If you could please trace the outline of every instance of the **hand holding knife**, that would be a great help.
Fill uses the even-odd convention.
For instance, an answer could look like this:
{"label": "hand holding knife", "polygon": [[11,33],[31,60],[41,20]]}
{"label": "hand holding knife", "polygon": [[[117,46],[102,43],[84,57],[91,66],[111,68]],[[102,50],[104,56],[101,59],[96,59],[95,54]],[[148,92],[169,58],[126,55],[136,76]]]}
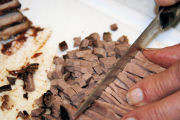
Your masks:
{"label": "hand holding knife", "polygon": [[168,29],[172,27],[178,23],[180,18],[180,2],[179,2],[175,4],[175,5],[167,7],[161,7],[159,8],[159,12],[158,14],[150,24],[138,38],[132,45],[129,49],[118,61],[111,69],[110,72],[108,72],[104,79],[102,79],[100,83],[98,85],[92,92],[89,96],[82,104],[77,111],[74,116],[77,118],[80,114],[84,112],[94,101],[95,100],[100,96],[102,92],[110,83],[114,81],[118,73],[123,71],[124,68],[129,61],[135,56],[138,51],[146,47],[147,44],[155,37],[163,31]]}

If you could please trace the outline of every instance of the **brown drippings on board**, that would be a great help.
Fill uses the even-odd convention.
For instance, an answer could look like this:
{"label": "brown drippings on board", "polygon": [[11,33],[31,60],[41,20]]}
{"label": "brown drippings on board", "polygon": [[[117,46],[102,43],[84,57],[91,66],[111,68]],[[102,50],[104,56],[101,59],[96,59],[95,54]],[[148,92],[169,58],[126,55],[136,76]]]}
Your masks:
{"label": "brown drippings on board", "polygon": [[43,28],[32,26],[31,28],[33,33],[32,34],[31,36],[36,37],[38,33],[39,32],[45,30]]}
{"label": "brown drippings on board", "polygon": [[23,94],[23,98],[24,98],[28,100],[28,93],[24,93],[26,94]]}
{"label": "brown drippings on board", "polygon": [[11,56],[12,55],[23,46],[24,42],[26,42],[27,38],[25,35],[25,32],[23,33],[18,36],[13,40],[7,43],[2,45],[2,47],[1,52],[5,55]]}
{"label": "brown drippings on board", "polygon": [[10,97],[8,95],[4,95],[2,98],[2,102],[1,109],[2,111],[6,110],[10,110],[11,109],[11,105],[9,104],[10,100]]}
{"label": "brown drippings on board", "polygon": [[31,58],[33,59],[38,57],[42,55],[42,52],[38,53],[35,53]]}

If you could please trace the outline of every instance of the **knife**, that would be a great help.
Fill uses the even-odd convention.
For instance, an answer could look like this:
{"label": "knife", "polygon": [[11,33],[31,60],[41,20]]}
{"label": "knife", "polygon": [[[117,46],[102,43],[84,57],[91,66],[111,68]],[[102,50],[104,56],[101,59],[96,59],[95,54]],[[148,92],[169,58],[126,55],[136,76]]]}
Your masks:
{"label": "knife", "polygon": [[120,73],[118,72],[122,72],[125,67],[127,63],[129,63],[132,58],[134,58],[134,57],[139,50],[141,50],[147,46],[149,42],[151,42],[158,34],[167,29],[174,26],[179,22],[180,16],[180,2],[178,2],[178,3],[172,6],[166,7],[159,7],[159,12],[155,18],[138,38],[131,46],[127,52],[118,60],[116,64],[113,65],[113,66],[107,74],[99,83],[97,86],[91,93],[88,97],[81,105],[78,109],[76,113],[74,115],[75,118],[79,118],[77,117],[82,113],[89,107],[90,107],[93,102],[101,95],[102,91],[104,91],[108,85],[114,81],[117,77],[116,76]]}

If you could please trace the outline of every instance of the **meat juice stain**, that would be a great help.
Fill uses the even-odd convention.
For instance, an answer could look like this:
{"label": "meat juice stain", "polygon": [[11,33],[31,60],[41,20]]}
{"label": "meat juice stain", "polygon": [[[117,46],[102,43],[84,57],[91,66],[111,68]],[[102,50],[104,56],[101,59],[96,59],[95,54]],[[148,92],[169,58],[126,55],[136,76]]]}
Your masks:
{"label": "meat juice stain", "polygon": [[33,32],[31,36],[36,37],[38,33],[39,32],[45,30],[43,28],[37,27],[32,26],[31,28]]}
{"label": "meat juice stain", "polygon": [[43,54],[42,53],[41,51],[40,53],[38,53],[34,54],[31,58],[33,59],[38,57]]}
{"label": "meat juice stain", "polygon": [[[12,41],[2,45],[2,47],[1,52],[5,55],[11,56],[14,52],[14,50],[13,52],[11,48],[13,47],[16,47],[16,44],[21,44],[21,47],[27,39],[26,35],[25,37],[25,32],[23,33],[18,36]],[[15,43],[14,45],[12,44]]]}

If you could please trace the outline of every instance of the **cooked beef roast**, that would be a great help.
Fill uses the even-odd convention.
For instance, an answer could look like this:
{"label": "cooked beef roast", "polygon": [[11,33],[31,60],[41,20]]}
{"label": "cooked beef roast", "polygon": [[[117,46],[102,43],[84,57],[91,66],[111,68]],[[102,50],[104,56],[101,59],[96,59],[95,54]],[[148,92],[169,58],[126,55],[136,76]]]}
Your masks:
{"label": "cooked beef roast", "polygon": [[[100,41],[100,36],[98,33],[94,33],[83,39],[80,43],[80,38],[74,38],[75,46],[79,46],[79,49],[68,51],[66,55],[62,58],[55,55],[53,63],[56,65],[56,69],[48,73],[48,77],[51,81],[51,88],[43,96],[39,98],[36,102],[39,107],[35,110],[32,111],[31,116],[39,120],[41,118],[53,119],[70,120],[74,119],[74,114],[81,103],[85,100],[92,90],[94,88],[95,88],[102,78],[104,78],[106,74],[113,65],[129,47],[128,40],[126,36],[122,36],[118,41],[114,42],[111,37],[111,33],[104,33],[104,41]],[[112,83],[104,90],[99,99],[97,99],[93,105],[82,115],[77,118],[77,120],[119,120],[128,112],[135,108],[131,106],[127,103],[126,94],[129,88],[139,81],[148,76],[162,71],[166,69],[150,62],[145,58],[141,52],[138,52],[136,56],[126,66],[123,72],[119,73],[116,80]],[[50,114],[45,114],[43,110],[50,110]]]}

